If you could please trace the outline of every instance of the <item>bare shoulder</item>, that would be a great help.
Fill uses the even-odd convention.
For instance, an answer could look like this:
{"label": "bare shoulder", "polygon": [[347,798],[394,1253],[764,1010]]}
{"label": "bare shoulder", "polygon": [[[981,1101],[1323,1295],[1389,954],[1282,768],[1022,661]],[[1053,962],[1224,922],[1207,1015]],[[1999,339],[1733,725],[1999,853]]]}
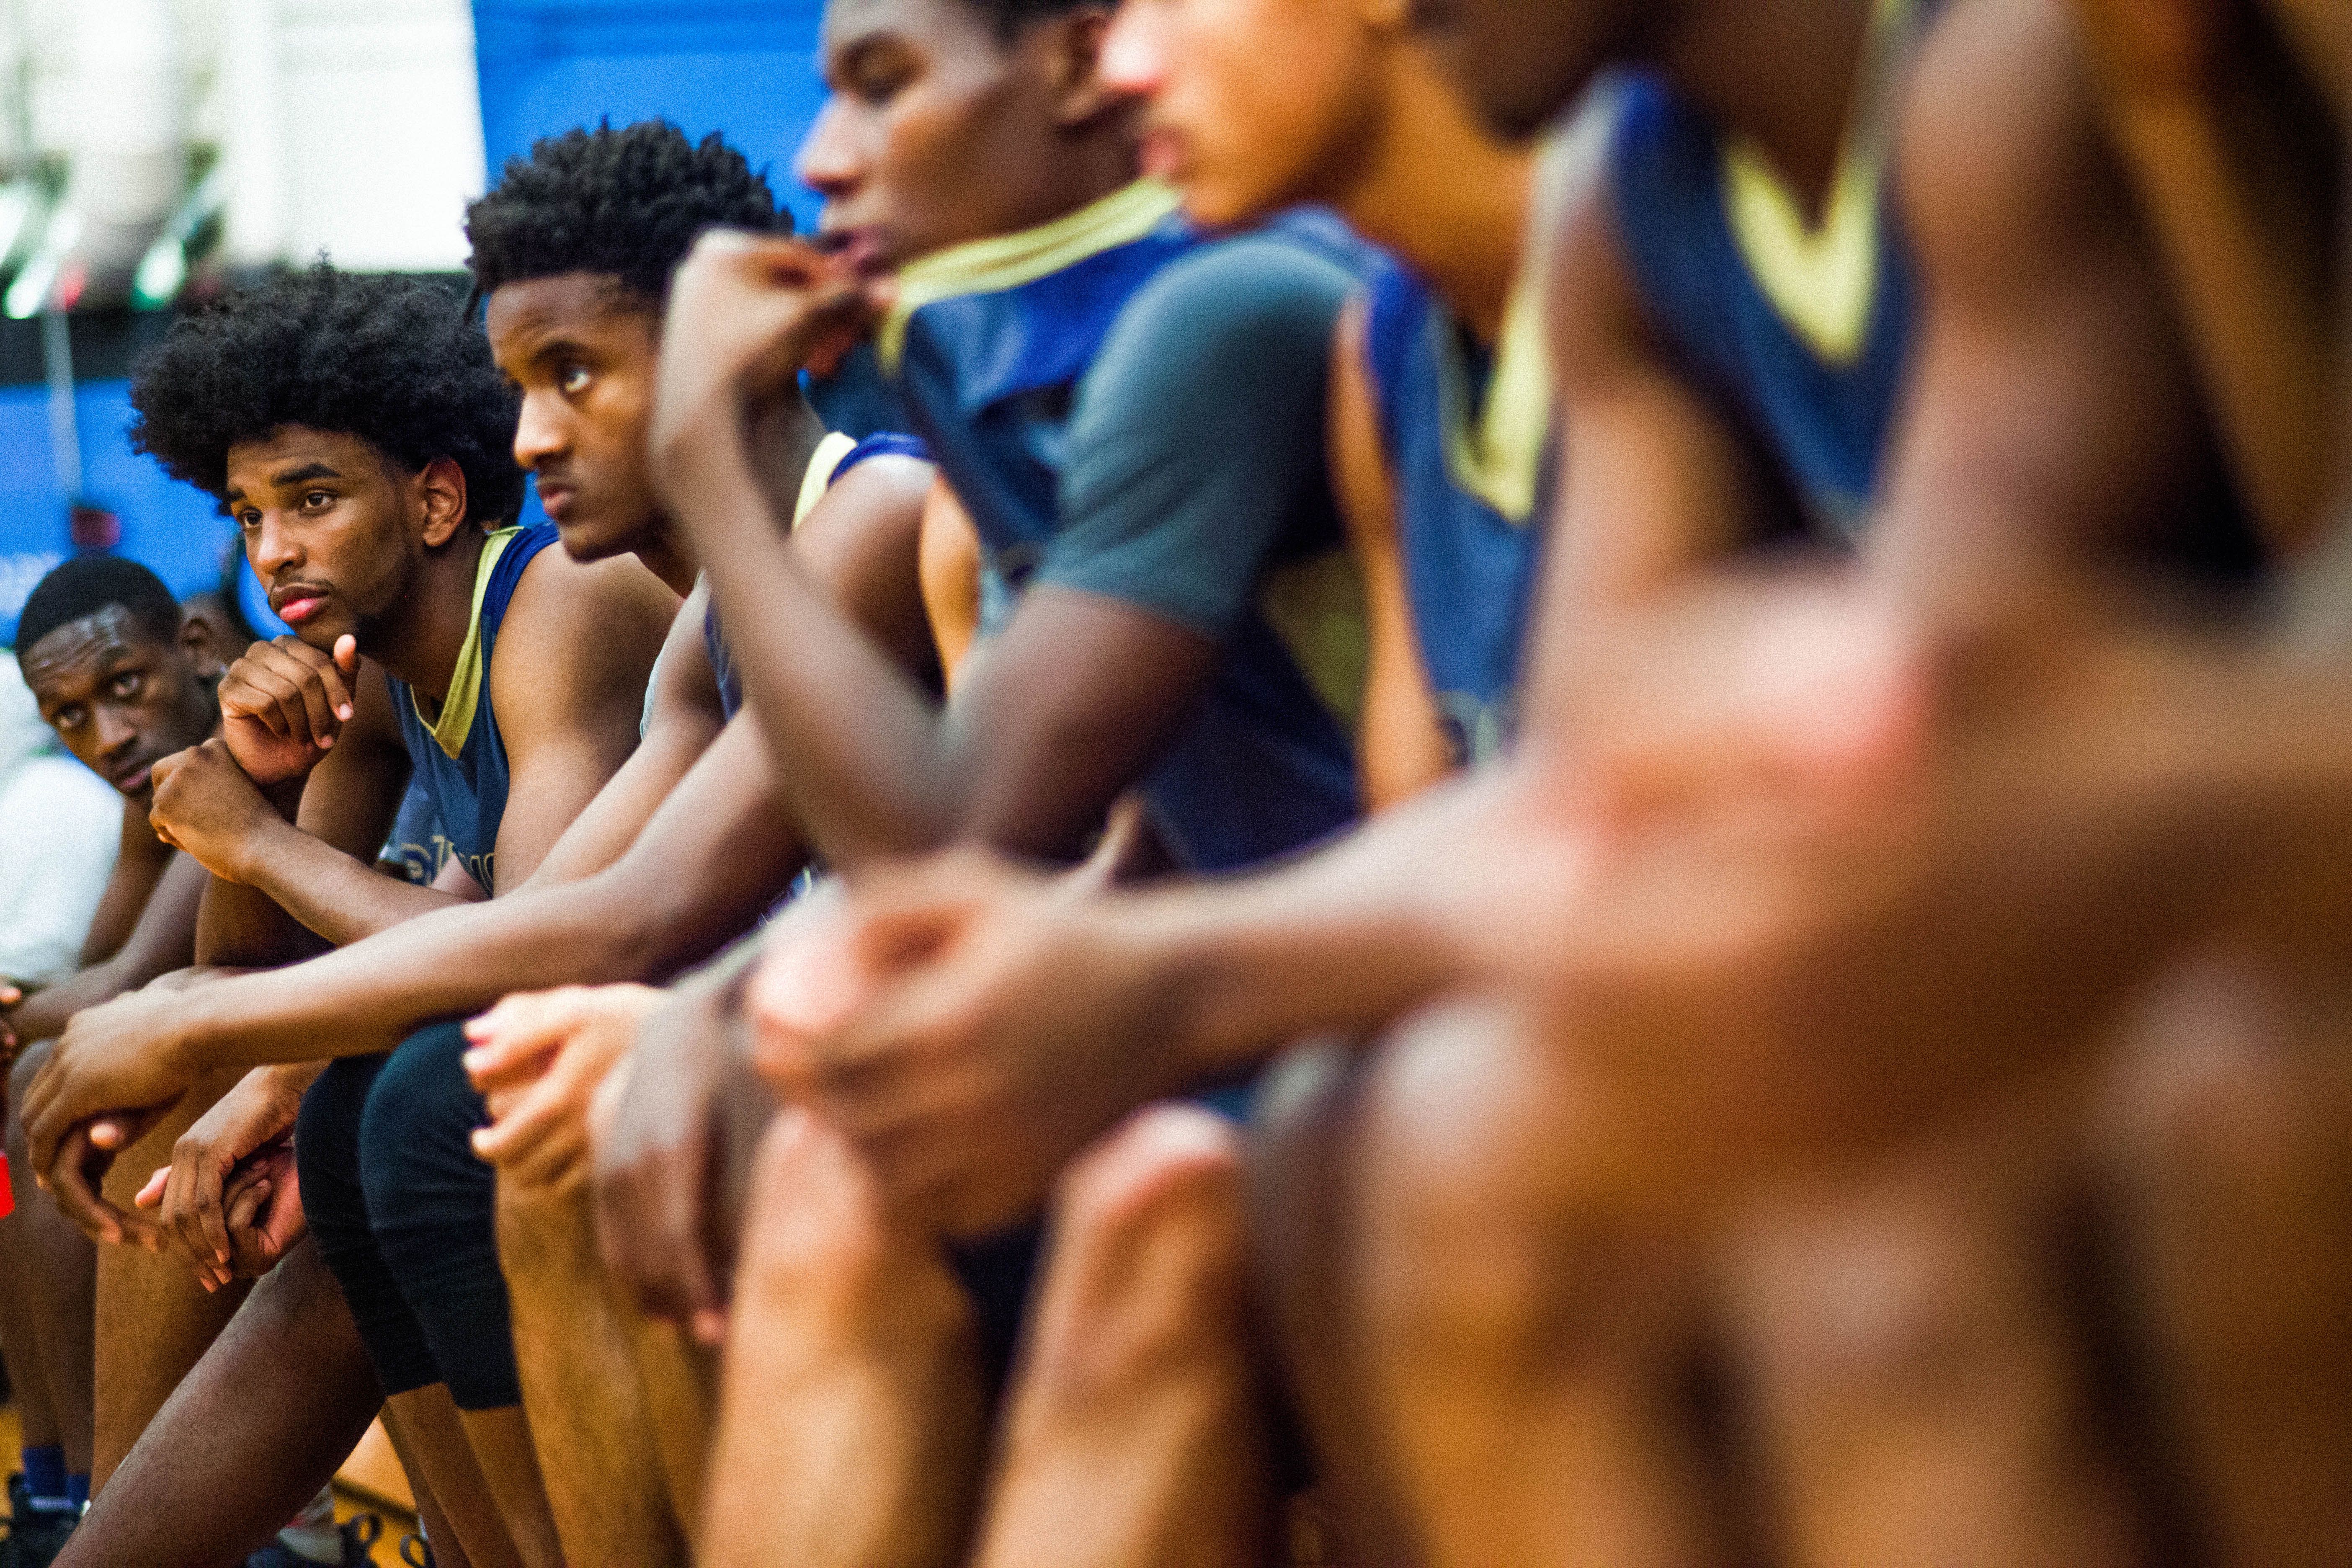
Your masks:
{"label": "bare shoulder", "polygon": [[573,561],[558,546],[541,550],[521,574],[499,630],[488,673],[504,726],[523,718],[522,707],[551,703],[560,710],[610,701],[641,704],[646,682],[679,610],[680,598],[631,555],[587,564]]}
{"label": "bare shoulder", "polygon": [[1935,25],[1913,67],[1898,129],[1897,188],[1907,232],[1923,258],[1931,281],[1985,279],[2076,266],[2087,253],[2129,240],[2138,230],[2125,182],[2107,138],[2080,34],[2063,0],[1953,0]]}

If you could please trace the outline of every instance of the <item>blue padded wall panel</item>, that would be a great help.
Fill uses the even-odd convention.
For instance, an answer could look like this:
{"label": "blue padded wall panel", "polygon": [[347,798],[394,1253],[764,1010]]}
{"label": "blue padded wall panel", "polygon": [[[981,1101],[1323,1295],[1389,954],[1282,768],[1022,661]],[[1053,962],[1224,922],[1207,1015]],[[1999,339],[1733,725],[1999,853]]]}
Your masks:
{"label": "blue padded wall panel", "polygon": [[815,203],[792,178],[792,156],[822,104],[823,91],[814,52],[823,5],[814,0],[475,0],[474,10],[486,151],[493,175],[508,157],[525,153],[537,138],[609,117],[614,124],[657,116],[671,119],[695,138],[718,130],[761,168],[804,227],[814,218]]}

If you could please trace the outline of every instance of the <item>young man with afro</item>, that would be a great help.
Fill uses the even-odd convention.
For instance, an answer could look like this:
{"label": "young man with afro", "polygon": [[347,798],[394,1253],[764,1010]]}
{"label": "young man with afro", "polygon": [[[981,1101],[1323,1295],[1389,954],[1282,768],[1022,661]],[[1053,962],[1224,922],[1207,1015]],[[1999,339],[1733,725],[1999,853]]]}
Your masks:
{"label": "young man with afro", "polygon": [[[518,401],[455,298],[424,283],[347,277],[324,268],[281,276],[179,322],[133,378],[134,442],[175,476],[216,496],[241,530],[247,558],[294,635],[254,646],[222,681],[222,734],[155,767],[157,830],[211,870],[199,931],[198,962],[250,968],[289,963],[464,900],[377,874],[373,863],[412,775],[424,785],[456,863],[492,895],[525,880],[635,748],[647,678],[677,597],[633,560],[583,564],[555,550],[553,528],[514,526],[524,487],[511,458]],[[281,1137],[305,1105],[299,1148],[302,1208],[371,1350],[416,1477],[478,1563],[549,1560],[553,1549],[511,1378],[498,1376],[505,1304],[487,1218],[488,1179],[466,1143],[480,1110],[458,1067],[457,1031],[422,1031],[394,1054],[330,1031],[279,1051],[147,1049],[142,1021],[202,1014],[209,985],[139,993],[78,1016],[25,1098],[34,1160],[68,1210],[105,1240],[152,1240],[158,1229],[91,1188],[121,1148],[86,1126],[50,1129],[40,1113],[79,1079],[137,1062],[115,1131],[177,1136],[198,1083],[253,1068],[215,1118],[260,1123],[253,1146]],[[208,1235],[217,1286],[247,1250],[218,1228]],[[136,1157],[118,1178],[142,1184],[155,1162]],[[446,1194],[481,1190],[478,1217]]]}
{"label": "young man with afro", "polygon": [[[568,552],[581,559],[635,552],[686,595],[651,681],[643,744],[523,885],[489,902],[434,913],[311,962],[221,984],[201,1024],[208,1037],[262,1044],[332,1037],[382,1049],[430,1020],[483,1007],[515,987],[661,978],[750,928],[788,888],[806,858],[749,721],[737,721],[724,646],[688,542],[654,501],[644,476],[644,428],[668,269],[708,226],[772,229],[780,216],[766,184],[715,136],[698,147],[666,122],[570,133],[541,143],[468,212],[477,295],[487,300],[491,352],[523,395],[514,455],[534,475]],[[656,1562],[676,1552],[677,1529],[655,1458],[623,1327],[593,1311],[601,1279],[578,1191],[561,1181],[583,1108],[610,1053],[569,1056],[502,1152],[497,1229],[512,1293],[515,1366],[558,1527],[572,1560]],[[916,587],[916,531],[931,473],[904,441],[827,439],[803,409],[775,426],[764,449],[807,515],[793,542],[853,616],[896,649],[916,679],[937,679]],[[219,1267],[205,1240],[221,1232],[226,1181],[274,1124],[260,1121],[184,1158],[165,1198],[167,1232],[185,1240],[198,1268]],[[511,1075],[518,1089],[551,1064],[540,1050]]]}

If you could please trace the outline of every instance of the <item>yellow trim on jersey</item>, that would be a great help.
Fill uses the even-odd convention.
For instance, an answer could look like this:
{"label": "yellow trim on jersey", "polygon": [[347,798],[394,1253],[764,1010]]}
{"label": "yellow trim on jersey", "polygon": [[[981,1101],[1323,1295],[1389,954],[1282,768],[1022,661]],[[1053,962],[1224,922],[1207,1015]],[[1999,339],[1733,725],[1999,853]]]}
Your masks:
{"label": "yellow trim on jersey", "polygon": [[425,712],[413,688],[410,693],[414,710],[445,754],[454,761],[459,757],[478,710],[485,669],[482,654],[481,613],[495,565],[520,530],[519,526],[491,531],[479,555],[468,625],[437,720]]}
{"label": "yellow trim on jersey", "polygon": [[1181,205],[1174,188],[1147,178],[1042,226],[953,247],[910,262],[898,274],[896,300],[877,332],[877,348],[885,372],[897,373],[908,319],[924,306],[949,299],[1013,289],[1142,237],[1162,225]]}
{"label": "yellow trim on jersey", "polygon": [[1554,401],[1539,275],[1528,270],[1515,284],[1498,342],[1484,407],[1475,413],[1469,374],[1456,328],[1442,311],[1432,315],[1432,329],[1439,333],[1440,402],[1447,470],[1454,485],[1487,504],[1513,524],[1526,524],[1535,510],[1542,456],[1551,429]]}
{"label": "yellow trim on jersey", "polygon": [[1800,204],[1758,147],[1745,138],[1727,141],[1722,153],[1727,216],[1731,234],[1759,287],[1787,322],[1827,364],[1851,366],[1863,352],[1881,274],[1879,219],[1891,126],[1894,76],[1903,59],[1917,0],[1878,0],[1855,101],[1855,116],[1841,156],[1821,226],[1809,225]]}
{"label": "yellow trim on jersey", "polygon": [[833,431],[825,435],[814,451],[796,498],[791,522],[792,530],[796,531],[825,494],[841,462],[856,448],[857,442],[846,435]]}
{"label": "yellow trim on jersey", "polygon": [[1270,569],[1262,577],[1256,597],[1258,610],[1284,645],[1317,697],[1351,735],[1360,730],[1370,664],[1370,638],[1364,590],[1355,553],[1343,546]]}

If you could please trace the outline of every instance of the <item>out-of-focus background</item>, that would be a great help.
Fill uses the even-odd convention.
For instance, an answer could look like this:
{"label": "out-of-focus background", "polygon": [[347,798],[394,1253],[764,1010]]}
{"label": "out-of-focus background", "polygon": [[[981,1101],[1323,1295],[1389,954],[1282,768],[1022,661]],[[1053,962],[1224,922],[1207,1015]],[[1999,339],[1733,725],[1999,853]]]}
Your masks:
{"label": "out-of-focus background", "polygon": [[[9,643],[23,600],[42,574],[75,550],[111,549],[147,563],[183,595],[219,580],[231,531],[207,499],[170,480],[126,444],[128,367],[181,309],[253,269],[320,257],[358,271],[454,272],[463,268],[462,209],[497,167],[539,137],[576,126],[665,115],[695,135],[723,129],[805,220],[814,206],[791,176],[791,155],[822,99],[814,50],[822,0],[0,0],[0,647]],[[247,584],[248,614],[268,616]]]}

